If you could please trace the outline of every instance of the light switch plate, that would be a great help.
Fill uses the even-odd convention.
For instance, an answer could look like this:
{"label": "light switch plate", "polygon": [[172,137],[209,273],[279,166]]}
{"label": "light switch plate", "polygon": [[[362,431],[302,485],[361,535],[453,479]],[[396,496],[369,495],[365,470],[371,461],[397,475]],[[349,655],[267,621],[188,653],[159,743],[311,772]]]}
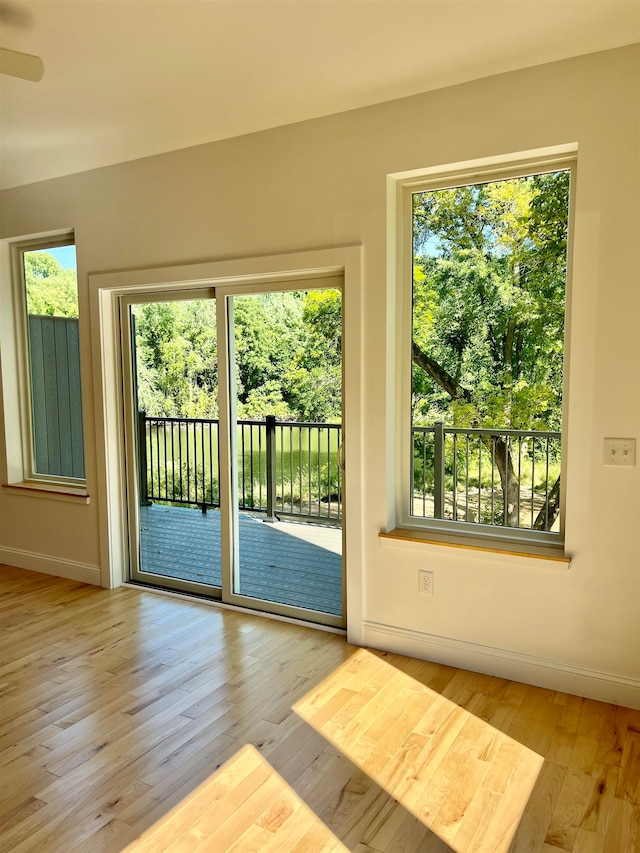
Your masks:
{"label": "light switch plate", "polygon": [[635,467],[636,461],[636,442],[635,438],[604,438],[604,462],[605,466]]}

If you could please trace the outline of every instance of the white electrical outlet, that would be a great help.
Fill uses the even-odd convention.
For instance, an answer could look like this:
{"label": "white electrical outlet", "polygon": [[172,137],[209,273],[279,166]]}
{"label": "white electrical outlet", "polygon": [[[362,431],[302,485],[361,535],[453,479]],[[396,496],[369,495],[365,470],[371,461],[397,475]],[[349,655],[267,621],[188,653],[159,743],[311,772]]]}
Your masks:
{"label": "white electrical outlet", "polygon": [[424,570],[419,570],[419,594],[432,595],[434,594],[434,576],[433,572]]}
{"label": "white electrical outlet", "polygon": [[611,466],[635,467],[636,461],[636,440],[632,438],[623,439],[619,438],[604,438],[604,465]]}

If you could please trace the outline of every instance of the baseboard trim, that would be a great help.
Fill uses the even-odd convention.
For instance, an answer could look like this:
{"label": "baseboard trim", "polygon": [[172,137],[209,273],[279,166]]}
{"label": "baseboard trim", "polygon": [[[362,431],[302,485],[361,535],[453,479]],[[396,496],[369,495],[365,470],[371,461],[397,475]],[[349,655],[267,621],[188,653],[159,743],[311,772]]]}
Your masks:
{"label": "baseboard trim", "polygon": [[595,670],[561,662],[417,631],[365,620],[364,625],[364,645],[461,668],[614,704],[640,709],[640,680],[623,675]]}
{"label": "baseboard trim", "polygon": [[101,586],[101,574],[99,566],[37,553],[20,549],[0,547],[0,562],[17,568],[38,572],[93,585]]}

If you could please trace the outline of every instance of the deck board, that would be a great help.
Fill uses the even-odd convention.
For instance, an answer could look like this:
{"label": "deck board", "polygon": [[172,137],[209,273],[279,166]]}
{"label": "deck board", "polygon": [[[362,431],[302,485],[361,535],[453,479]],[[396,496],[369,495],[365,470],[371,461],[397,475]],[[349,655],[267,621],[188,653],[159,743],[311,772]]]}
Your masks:
{"label": "deck board", "polygon": [[[340,529],[310,524],[287,522],[265,523],[262,518],[242,512],[239,517],[240,594],[335,615],[342,614],[342,563],[341,548],[342,534]],[[141,568],[148,573],[217,587],[221,587],[220,535],[220,512],[213,509],[204,514],[198,509],[152,505],[140,508]]]}

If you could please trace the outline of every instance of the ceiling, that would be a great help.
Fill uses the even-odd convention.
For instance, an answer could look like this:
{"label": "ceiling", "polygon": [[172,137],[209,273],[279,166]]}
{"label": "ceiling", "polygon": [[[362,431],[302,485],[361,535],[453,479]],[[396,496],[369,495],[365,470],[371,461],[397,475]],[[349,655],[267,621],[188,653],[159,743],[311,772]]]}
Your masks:
{"label": "ceiling", "polygon": [[10,187],[217,140],[402,97],[498,73],[640,41],[640,0],[0,0],[0,45],[42,56],[46,73],[39,84],[0,76],[0,187]]}

